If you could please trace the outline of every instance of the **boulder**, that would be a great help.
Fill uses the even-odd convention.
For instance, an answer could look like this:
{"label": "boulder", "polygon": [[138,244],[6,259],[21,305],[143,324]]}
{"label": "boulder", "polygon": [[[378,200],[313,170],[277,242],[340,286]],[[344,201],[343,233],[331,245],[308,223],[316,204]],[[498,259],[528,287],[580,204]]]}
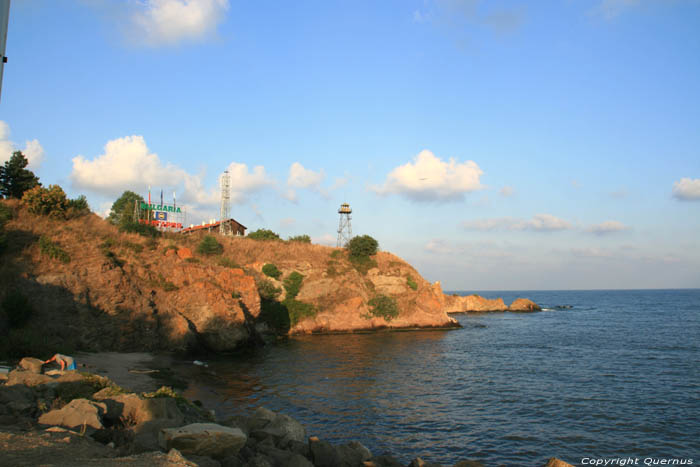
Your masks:
{"label": "boulder", "polygon": [[524,312],[541,311],[541,307],[532,301],[528,299],[522,298],[517,298],[508,308],[509,311]]}
{"label": "boulder", "polygon": [[9,373],[6,384],[7,386],[22,385],[31,387],[55,381],[54,379],[47,375],[37,374],[29,371],[19,370],[14,370]]}
{"label": "boulder", "polygon": [[359,442],[354,441],[349,443],[337,446],[336,450],[340,459],[340,466],[347,467],[353,467],[361,465],[364,461],[368,461],[372,456],[371,452]]}
{"label": "boulder", "polygon": [[193,256],[192,252],[189,248],[185,247],[182,247],[177,250],[177,256],[182,260],[188,259],[189,258],[193,258]]}
{"label": "boulder", "polygon": [[364,463],[365,465],[370,464],[377,467],[403,467],[403,464],[394,457],[387,454],[382,454],[384,455],[377,456],[372,459]]}
{"label": "boulder", "polygon": [[95,402],[84,399],[74,399],[61,409],[50,411],[41,415],[38,421],[41,425],[60,426],[75,430],[82,430],[84,426],[87,432],[91,433],[104,427],[102,423],[101,416],[105,414],[107,409],[104,403]]}
{"label": "boulder", "polygon": [[173,448],[177,449],[185,455],[189,454],[220,459],[235,455],[245,445],[247,437],[240,429],[227,427],[212,423],[195,423],[177,428],[167,428],[160,431],[159,441],[161,448],[168,450]]}
{"label": "boulder", "polygon": [[408,467],[441,467],[441,465],[436,463],[428,462],[425,461],[421,458],[419,457],[412,460]]}
{"label": "boulder", "polygon": [[35,407],[34,399],[35,400],[34,392],[28,387],[21,385],[15,385],[13,386],[0,386],[0,406],[6,410],[11,414],[21,414],[30,413]]}
{"label": "boulder", "polygon": [[309,437],[309,445],[313,462],[316,467],[336,467],[341,465],[341,458],[336,448],[329,443],[325,441],[320,440],[316,437]]}
{"label": "boulder", "polygon": [[572,467],[574,466],[557,458],[552,457],[548,461],[546,465],[545,463],[545,467]]}
{"label": "boulder", "polygon": [[20,360],[18,365],[20,369],[31,372],[37,374],[41,374],[42,372],[43,361],[36,358],[29,357],[25,357]]}
{"label": "boulder", "polygon": [[257,429],[250,429],[251,436],[257,439],[263,439],[267,437],[273,438],[276,444],[280,443],[283,439],[285,446],[290,441],[302,441],[306,439],[306,430],[302,425],[290,417],[284,414],[276,414],[273,419],[264,425],[264,427]]}

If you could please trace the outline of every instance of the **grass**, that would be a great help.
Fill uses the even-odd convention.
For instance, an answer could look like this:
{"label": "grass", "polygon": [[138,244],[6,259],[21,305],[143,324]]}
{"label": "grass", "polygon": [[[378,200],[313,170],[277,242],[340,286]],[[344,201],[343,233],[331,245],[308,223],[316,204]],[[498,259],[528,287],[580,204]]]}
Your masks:
{"label": "grass", "polygon": [[376,261],[372,258],[367,256],[349,256],[350,262],[355,269],[363,275],[366,275],[369,270],[378,266]]}
{"label": "grass", "polygon": [[408,275],[406,279],[407,280],[407,284],[413,291],[417,290],[418,286],[418,285],[412,277],[412,276]]}
{"label": "grass", "polygon": [[396,300],[391,297],[384,295],[377,295],[371,299],[368,303],[370,307],[370,315],[383,318],[387,321],[390,321],[397,317],[399,313]]}
{"label": "grass", "polygon": [[40,251],[42,255],[47,256],[52,259],[55,259],[65,264],[69,263],[71,260],[70,255],[64,250],[56,243],[52,241],[47,237],[42,235],[39,240]]}
{"label": "grass", "polygon": [[230,258],[226,257],[222,257],[219,261],[219,265],[224,267],[231,268],[241,268],[241,266],[233,260]]}

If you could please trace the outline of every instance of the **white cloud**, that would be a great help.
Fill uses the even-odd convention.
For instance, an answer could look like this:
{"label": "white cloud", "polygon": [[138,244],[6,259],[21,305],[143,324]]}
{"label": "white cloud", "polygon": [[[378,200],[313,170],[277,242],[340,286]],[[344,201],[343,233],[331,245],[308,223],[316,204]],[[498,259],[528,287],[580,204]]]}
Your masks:
{"label": "white cloud", "polygon": [[586,231],[597,235],[604,235],[622,231],[629,230],[629,227],[618,221],[610,220],[598,224],[592,225],[586,229]]}
{"label": "white cloud", "polygon": [[304,168],[302,164],[298,162],[294,162],[290,167],[287,182],[288,185],[293,187],[302,188],[318,189],[319,185],[325,179],[325,174],[323,170],[317,172]]}
{"label": "white cloud", "polygon": [[185,41],[197,41],[213,36],[216,32],[217,27],[223,20],[229,8],[229,0],[143,0],[136,11],[131,15],[132,29],[136,37],[129,38],[150,46],[169,45]]}
{"label": "white cloud", "polygon": [[295,225],[296,221],[294,218],[285,218],[280,220],[280,226],[284,228],[290,227],[294,225]]}
{"label": "white cloud", "polygon": [[550,214],[538,214],[527,220],[507,217],[503,218],[482,219],[471,221],[466,221],[462,223],[462,227],[467,230],[486,231],[504,230],[515,231],[531,231],[546,232],[566,230],[571,229],[572,225],[567,221],[556,217]]}
{"label": "white cloud", "polygon": [[499,192],[501,196],[505,197],[509,197],[512,196],[515,192],[514,188],[510,186],[503,186]]}
{"label": "white cloud", "polygon": [[424,249],[426,251],[435,254],[452,254],[456,253],[455,249],[449,245],[444,240],[438,239],[432,239],[425,244]]}
{"label": "white cloud", "polygon": [[14,152],[20,150],[28,160],[28,164],[27,168],[30,170],[35,170],[39,168],[44,158],[44,150],[37,139],[29,140],[25,141],[24,149],[20,149],[15,142],[10,141],[10,129],[8,124],[4,121],[0,121],[0,165],[9,160]]}
{"label": "white cloud", "polygon": [[395,168],[388,174],[385,183],[381,186],[369,187],[379,195],[399,194],[413,201],[426,202],[434,201],[439,202],[464,200],[464,194],[485,188],[480,182],[480,177],[483,173],[476,163],[470,160],[459,164],[453,157],[446,161],[436,157],[430,150],[423,150],[410,162]]}
{"label": "white cloud", "polygon": [[[194,175],[175,165],[162,162],[157,154],[150,152],[143,137],[135,135],[111,140],[104,146],[104,153],[90,160],[80,154],[72,159],[73,167],[70,177],[73,184],[77,187],[107,196],[117,196],[127,189],[141,194],[151,185],[155,190],[161,187],[181,190],[183,195],[178,197],[178,201],[199,206],[210,206],[218,204],[220,200],[220,192],[218,187],[207,189],[204,185],[204,174]],[[273,183],[266,175],[264,167],[256,165],[251,173],[245,164],[233,162],[227,167],[231,176],[232,187],[231,198],[234,203],[242,203],[245,199],[245,195]]]}
{"label": "white cloud", "polygon": [[682,179],[674,183],[672,193],[674,198],[684,201],[695,201],[700,200],[700,179],[682,178]]}

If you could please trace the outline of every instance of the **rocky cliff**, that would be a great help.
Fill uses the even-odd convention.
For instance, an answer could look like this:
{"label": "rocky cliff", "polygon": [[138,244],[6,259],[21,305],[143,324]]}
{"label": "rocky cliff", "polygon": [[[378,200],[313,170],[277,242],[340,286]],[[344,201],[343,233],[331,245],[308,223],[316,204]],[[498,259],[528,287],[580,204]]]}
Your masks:
{"label": "rocky cliff", "polygon": [[531,300],[523,298],[518,298],[512,302],[510,306],[506,305],[502,298],[492,299],[488,299],[474,294],[466,296],[450,295],[445,295],[444,300],[444,306],[443,310],[448,313],[473,312],[493,312],[502,311],[525,312],[538,311],[542,309]]}
{"label": "rocky cliff", "polygon": [[[309,244],[216,237],[223,246],[223,254],[208,256],[196,253],[201,237],[170,234],[154,239],[123,233],[93,214],[66,221],[30,214],[15,203],[0,201],[11,208],[14,217],[5,225],[6,244],[0,265],[0,300],[7,301],[10,297],[27,299],[22,310],[0,313],[0,335],[5,336],[5,350],[36,352],[36,345],[67,347],[70,342],[76,349],[134,351],[207,349],[226,352],[274,331],[280,333],[342,332],[388,328],[449,327],[458,325],[444,311],[445,298],[439,286],[428,283],[411,266],[392,254],[380,252],[370,262],[359,265],[349,260],[345,250]],[[297,296],[286,297],[285,280],[295,272],[303,276]],[[261,300],[258,289],[263,282],[283,292],[274,300]],[[281,274],[277,278],[267,277],[262,271],[264,264],[274,264]],[[23,325],[12,324],[17,315],[32,315]],[[292,314],[298,307],[303,313]]]}

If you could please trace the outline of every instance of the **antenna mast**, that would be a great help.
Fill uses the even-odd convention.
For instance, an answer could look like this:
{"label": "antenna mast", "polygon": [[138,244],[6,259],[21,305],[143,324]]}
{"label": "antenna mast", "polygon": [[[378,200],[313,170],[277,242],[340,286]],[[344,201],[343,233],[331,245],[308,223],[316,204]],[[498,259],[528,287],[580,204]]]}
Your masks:
{"label": "antenna mast", "polygon": [[220,218],[220,233],[223,235],[230,235],[230,223],[225,221],[230,220],[230,176],[228,170],[225,170],[220,179],[221,195]]}

